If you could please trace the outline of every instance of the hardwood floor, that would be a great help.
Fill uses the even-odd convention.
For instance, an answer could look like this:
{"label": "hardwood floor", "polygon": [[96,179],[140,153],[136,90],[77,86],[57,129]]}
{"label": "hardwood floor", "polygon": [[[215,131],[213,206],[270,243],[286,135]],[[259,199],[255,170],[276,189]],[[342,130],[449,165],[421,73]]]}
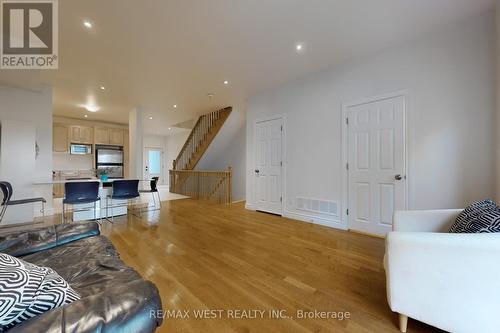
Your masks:
{"label": "hardwood floor", "polygon": [[[166,319],[158,332],[397,332],[397,315],[391,312],[386,301],[385,278],[382,260],[384,253],[384,240],[287,219],[276,216],[245,210],[243,204],[221,205],[186,199],[164,202],[162,211],[150,212],[141,219],[133,216],[116,218],[113,225],[103,224],[103,234],[108,235],[125,261],[158,286],[162,298],[164,310],[183,310],[177,314],[188,312],[189,318]],[[350,319],[302,319],[297,317],[297,310],[312,311],[349,312]],[[203,309],[221,310],[220,315],[213,319],[196,319],[194,311]],[[431,332],[437,330],[410,319],[408,332]],[[270,318],[268,310],[285,310],[287,318]],[[239,313],[240,317],[255,314],[257,318],[236,319],[236,309],[249,311]],[[264,310],[263,319],[258,312],[251,310]]]}

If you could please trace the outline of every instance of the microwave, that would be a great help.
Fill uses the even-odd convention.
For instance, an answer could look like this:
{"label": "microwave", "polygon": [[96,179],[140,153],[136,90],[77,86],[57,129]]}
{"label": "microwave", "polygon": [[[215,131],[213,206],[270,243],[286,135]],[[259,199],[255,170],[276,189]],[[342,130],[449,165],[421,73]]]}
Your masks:
{"label": "microwave", "polygon": [[70,147],[70,154],[84,155],[88,154],[92,154],[92,145],[88,144],[71,144]]}

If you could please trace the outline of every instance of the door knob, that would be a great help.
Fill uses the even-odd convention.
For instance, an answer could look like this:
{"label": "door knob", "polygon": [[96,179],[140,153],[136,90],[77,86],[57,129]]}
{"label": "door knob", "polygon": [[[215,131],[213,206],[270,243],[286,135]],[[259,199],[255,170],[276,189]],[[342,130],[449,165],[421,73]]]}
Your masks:
{"label": "door knob", "polygon": [[259,174],[258,173],[261,171],[259,169],[255,169],[255,173]]}
{"label": "door knob", "polygon": [[396,175],[395,176],[395,180],[401,180],[402,178],[403,177],[399,174],[398,174]]}

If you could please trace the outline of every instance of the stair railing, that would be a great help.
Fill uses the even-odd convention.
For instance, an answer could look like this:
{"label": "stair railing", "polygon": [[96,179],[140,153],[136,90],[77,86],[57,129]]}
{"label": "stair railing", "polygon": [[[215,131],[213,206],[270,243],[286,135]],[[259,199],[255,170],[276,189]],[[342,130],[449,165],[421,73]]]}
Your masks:
{"label": "stair railing", "polygon": [[170,175],[170,192],[181,194],[197,199],[209,200],[218,203],[231,203],[232,197],[231,189],[232,175],[231,166],[227,170],[221,171],[187,170],[170,170],[169,177]]}
{"label": "stair railing", "polygon": [[211,141],[213,138],[212,131],[216,128],[220,128],[222,119],[225,121],[232,109],[230,107],[219,110],[200,116],[197,121],[176,159],[173,162],[173,170],[191,170],[199,159],[207,147],[207,140]]}

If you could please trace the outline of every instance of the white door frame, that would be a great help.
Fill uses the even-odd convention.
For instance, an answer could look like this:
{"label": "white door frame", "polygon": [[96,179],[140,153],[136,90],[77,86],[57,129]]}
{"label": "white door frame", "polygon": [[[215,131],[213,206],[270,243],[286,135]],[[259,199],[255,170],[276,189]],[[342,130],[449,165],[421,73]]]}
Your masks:
{"label": "white door frame", "polygon": [[257,123],[281,119],[281,121],[283,128],[281,135],[281,152],[282,156],[281,177],[281,195],[282,199],[281,206],[281,216],[283,216],[286,210],[285,208],[286,198],[286,163],[287,159],[286,150],[286,114],[277,114],[277,115],[266,117],[256,118],[253,123],[253,163],[252,167],[251,172],[253,179],[253,195],[254,209],[257,209],[256,195],[257,181],[254,170],[255,168],[257,150],[255,146],[255,137],[256,133]]}
{"label": "white door frame", "polygon": [[344,170],[342,174],[342,187],[341,220],[342,225],[347,229],[349,229],[349,219],[347,213],[347,209],[349,209],[349,192],[348,171],[347,169],[349,144],[348,139],[348,127],[347,123],[348,113],[348,108],[355,106],[398,97],[404,97],[404,105],[403,116],[404,120],[403,133],[405,143],[404,144],[405,176],[406,174],[405,195],[405,209],[408,209],[409,195],[410,180],[409,169],[409,158],[408,121],[408,90],[402,90],[400,91],[378,95],[347,103],[342,103],[342,117],[341,121],[342,125],[341,130],[341,143],[342,147],[341,170]]}

